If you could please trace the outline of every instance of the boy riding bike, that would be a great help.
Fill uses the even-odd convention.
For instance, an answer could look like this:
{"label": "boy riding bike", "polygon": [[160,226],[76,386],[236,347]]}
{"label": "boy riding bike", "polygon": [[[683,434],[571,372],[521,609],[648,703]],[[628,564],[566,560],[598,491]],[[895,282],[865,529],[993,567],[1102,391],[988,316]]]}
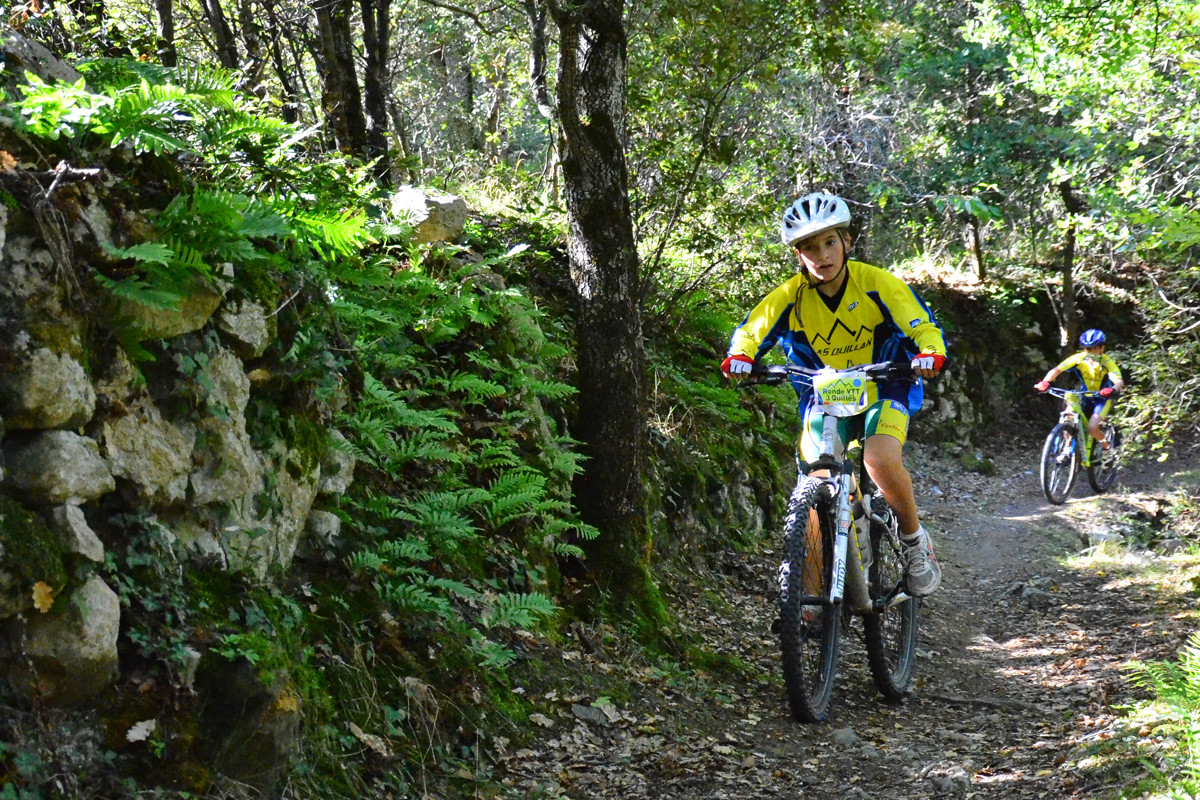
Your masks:
{"label": "boy riding bike", "polygon": [[1105,440],[1101,425],[1112,409],[1111,395],[1121,392],[1125,387],[1121,371],[1112,358],[1106,355],[1106,336],[1100,329],[1088,329],[1081,334],[1079,344],[1083,349],[1067,358],[1049,371],[1034,387],[1044,393],[1059,375],[1069,370],[1074,372],[1080,381],[1083,391],[1099,392],[1100,397],[1074,397],[1069,402],[1078,403],[1079,407],[1076,411],[1087,421],[1088,433],[1106,449],[1111,446]]}
{"label": "boy riding bike", "polygon": [[[849,206],[840,197],[815,192],[797,200],[784,211],[780,228],[782,242],[795,250],[800,272],[768,294],[734,331],[722,369],[724,376],[738,380],[749,375],[756,360],[778,343],[790,364],[813,368],[843,368],[885,361],[908,360],[919,377],[933,378],[946,362],[946,344],[932,312],[902,280],[876,267],[847,258],[851,246]],[[924,391],[920,380],[867,386],[876,398],[863,416],[863,460],[868,473],[896,513],[903,536],[908,587],[913,596],[925,597],[937,589],[942,576],[929,536],[919,520],[911,478],[902,461],[910,413],[920,409]],[[815,409],[811,385],[794,382],[804,412],[800,448],[802,458],[810,462],[818,456],[823,418]]]}

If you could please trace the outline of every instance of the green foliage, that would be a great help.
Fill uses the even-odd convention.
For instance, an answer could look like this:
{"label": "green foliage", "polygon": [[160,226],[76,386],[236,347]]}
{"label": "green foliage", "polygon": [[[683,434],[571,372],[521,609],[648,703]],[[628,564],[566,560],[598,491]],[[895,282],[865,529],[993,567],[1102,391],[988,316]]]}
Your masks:
{"label": "green foliage", "polygon": [[[73,84],[48,84],[33,75],[28,75],[20,103],[5,108],[18,127],[37,137],[51,140],[96,137],[106,146],[115,148],[125,142],[134,152],[162,154],[184,152],[213,158],[245,141],[279,137],[291,128],[278,119],[259,113],[258,106],[236,91],[235,77],[217,68],[165,69],[142,63],[119,60],[102,60],[78,65],[85,77]],[[89,78],[105,87],[102,91],[92,92],[84,81]]]}
{"label": "green foliage", "polygon": [[106,582],[118,593],[123,610],[123,634],[140,658],[162,670],[169,686],[181,689],[189,664],[188,646],[196,627],[196,618],[213,613],[211,596],[193,596],[192,583],[196,574],[189,575],[174,547],[176,536],[154,518],[139,516],[123,516],[113,520],[126,534],[123,549],[106,551],[104,569]]}
{"label": "green foliage", "polygon": [[1135,662],[1130,665],[1131,683],[1153,693],[1153,699],[1139,704],[1134,711],[1143,717],[1152,716],[1156,721],[1156,732],[1168,738],[1166,745],[1156,759],[1156,774],[1167,798],[1190,798],[1200,793],[1200,634],[1193,634],[1174,662],[1168,661]]}

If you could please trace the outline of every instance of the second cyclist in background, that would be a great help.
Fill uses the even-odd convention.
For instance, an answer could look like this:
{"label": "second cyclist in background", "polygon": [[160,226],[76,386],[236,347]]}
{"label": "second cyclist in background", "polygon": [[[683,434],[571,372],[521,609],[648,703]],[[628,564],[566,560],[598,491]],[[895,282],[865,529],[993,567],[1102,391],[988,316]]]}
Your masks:
{"label": "second cyclist in background", "polygon": [[1068,357],[1047,372],[1043,380],[1034,385],[1037,390],[1045,392],[1059,375],[1069,371],[1078,377],[1081,390],[1098,392],[1099,397],[1083,397],[1080,401],[1080,411],[1082,418],[1087,420],[1087,432],[1106,449],[1110,446],[1104,439],[1102,424],[1112,409],[1111,395],[1122,391],[1125,387],[1121,371],[1113,359],[1106,354],[1106,336],[1100,329],[1088,329],[1081,334],[1079,344],[1082,350]]}

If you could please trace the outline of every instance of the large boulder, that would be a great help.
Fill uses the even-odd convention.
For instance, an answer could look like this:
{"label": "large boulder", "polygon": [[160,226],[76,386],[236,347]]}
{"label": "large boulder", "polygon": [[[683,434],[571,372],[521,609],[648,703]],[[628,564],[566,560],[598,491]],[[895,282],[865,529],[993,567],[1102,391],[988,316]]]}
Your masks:
{"label": "large boulder", "polygon": [[147,504],[160,506],[176,504],[185,500],[192,466],[192,457],[196,439],[196,428],[190,423],[176,424],[164,419],[156,406],[147,399],[134,408],[131,413],[106,421],[102,427],[104,450],[112,475],[129,481],[139,499]]}
{"label": "large boulder", "polygon": [[453,242],[464,230],[468,217],[468,208],[463,198],[453,195],[433,192],[413,186],[403,186],[391,197],[391,212],[394,217],[414,227],[410,238],[416,243]]}
{"label": "large boulder", "polygon": [[37,347],[26,357],[18,360],[4,373],[0,373],[0,410],[9,429],[79,428],[92,419],[96,404],[96,394],[82,366],[69,355],[55,353],[46,347]]}
{"label": "large boulder", "polygon": [[36,42],[23,37],[11,28],[6,26],[0,32],[0,57],[3,61],[4,86],[9,96],[19,96],[16,88],[30,73],[48,83],[64,82],[74,84],[82,78],[79,73],[53,56],[48,49]]}
{"label": "large boulder", "polygon": [[8,437],[3,440],[2,448],[6,470],[3,485],[29,502],[38,505],[80,504],[100,497],[115,490],[115,482],[94,440],[69,431],[51,430],[20,438]]}
{"label": "large boulder", "polygon": [[103,692],[116,676],[118,662],[117,641],[120,624],[120,601],[115,592],[96,575],[68,596],[56,598],[49,612],[29,615],[24,643],[29,681],[23,685],[33,695],[57,705],[82,704]]}

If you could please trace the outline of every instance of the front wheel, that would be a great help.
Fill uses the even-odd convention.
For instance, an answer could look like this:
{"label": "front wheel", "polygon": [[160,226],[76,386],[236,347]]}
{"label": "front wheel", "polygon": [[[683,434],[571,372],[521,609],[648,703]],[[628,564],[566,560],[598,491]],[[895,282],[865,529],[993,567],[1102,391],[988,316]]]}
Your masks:
{"label": "front wheel", "polygon": [[1108,425],[1105,431],[1105,441],[1110,445],[1108,449],[1101,449],[1099,442],[1094,446],[1092,458],[1087,470],[1088,481],[1095,493],[1103,493],[1109,490],[1115,482],[1117,471],[1117,453],[1120,440],[1120,433],[1114,426]]}
{"label": "front wheel", "polygon": [[920,599],[894,594],[905,576],[904,562],[895,521],[889,509],[885,515],[888,525],[872,522],[870,535],[873,558],[868,571],[870,596],[874,604],[881,607],[864,617],[864,632],[869,665],[876,686],[885,698],[897,702],[903,699],[911,682],[915,660]]}
{"label": "front wheel", "polygon": [[1074,427],[1060,422],[1055,426],[1047,437],[1042,451],[1040,473],[1043,492],[1050,503],[1058,505],[1064,503],[1070,492],[1077,476],[1076,433]]}
{"label": "front wheel", "polygon": [[829,485],[817,479],[804,477],[793,492],[785,520],[783,560],[780,570],[780,628],[783,671],[788,700],[793,716],[801,722],[819,722],[824,719],[830,706],[839,653],[841,609],[829,603],[832,581],[835,516]]}

